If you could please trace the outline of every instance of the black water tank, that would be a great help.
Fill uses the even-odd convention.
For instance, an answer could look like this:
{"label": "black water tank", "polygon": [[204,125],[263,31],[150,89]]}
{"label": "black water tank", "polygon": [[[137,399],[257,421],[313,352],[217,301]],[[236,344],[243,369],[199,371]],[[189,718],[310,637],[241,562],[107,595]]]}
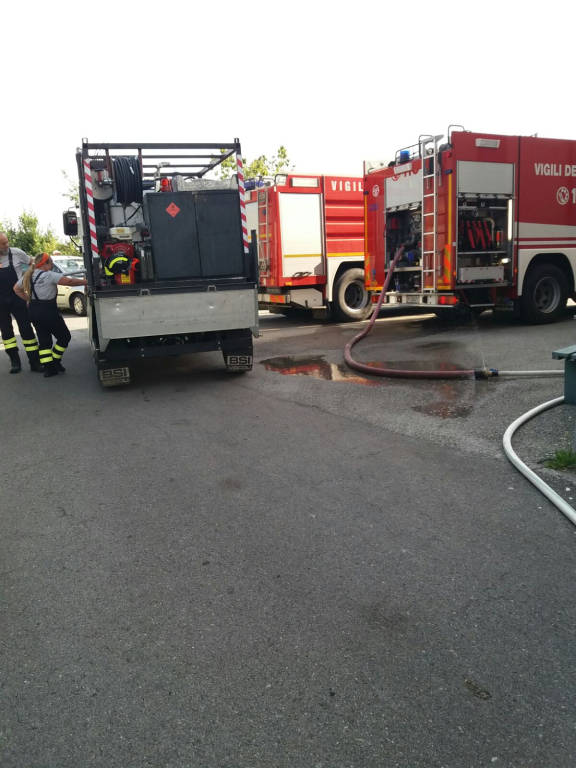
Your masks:
{"label": "black water tank", "polygon": [[238,192],[233,190],[205,190],[149,193],[144,196],[146,220],[150,231],[156,279],[212,278],[243,275],[244,263],[240,208]]}

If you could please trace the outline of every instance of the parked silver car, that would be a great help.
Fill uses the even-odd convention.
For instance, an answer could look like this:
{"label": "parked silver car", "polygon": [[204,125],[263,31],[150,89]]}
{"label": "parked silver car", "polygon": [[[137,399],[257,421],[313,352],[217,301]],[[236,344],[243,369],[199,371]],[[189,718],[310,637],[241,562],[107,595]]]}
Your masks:
{"label": "parked silver car", "polygon": [[[85,316],[87,307],[85,290],[85,286],[70,286],[58,285],[57,304],[60,309],[73,311],[76,315]],[[82,258],[62,254],[57,256],[52,255],[52,259],[54,266],[54,271],[73,277],[83,277],[85,274],[85,268]]]}

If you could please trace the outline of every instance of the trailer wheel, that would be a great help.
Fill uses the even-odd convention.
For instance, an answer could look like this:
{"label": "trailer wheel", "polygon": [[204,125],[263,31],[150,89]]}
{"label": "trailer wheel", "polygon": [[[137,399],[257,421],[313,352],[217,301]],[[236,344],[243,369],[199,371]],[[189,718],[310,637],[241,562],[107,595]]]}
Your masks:
{"label": "trailer wheel", "polygon": [[360,268],[355,268],[345,271],[338,279],[335,286],[333,304],[333,314],[336,319],[346,322],[364,320],[370,315],[372,307],[369,295],[364,283],[364,270]]}
{"label": "trailer wheel", "polygon": [[223,337],[221,345],[224,362],[228,371],[232,373],[244,373],[252,370],[253,364],[253,345],[252,334],[249,328],[244,330],[229,332]]}
{"label": "trailer wheel", "polygon": [[562,270],[552,264],[545,263],[537,265],[530,269],[526,277],[520,302],[522,320],[534,324],[550,323],[556,321],[564,313],[568,297],[567,293],[566,278]]}

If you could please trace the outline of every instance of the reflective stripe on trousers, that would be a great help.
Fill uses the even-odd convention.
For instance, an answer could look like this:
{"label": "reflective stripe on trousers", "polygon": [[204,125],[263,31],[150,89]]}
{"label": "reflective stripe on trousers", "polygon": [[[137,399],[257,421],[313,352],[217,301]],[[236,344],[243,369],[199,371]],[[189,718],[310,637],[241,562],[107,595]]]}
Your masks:
{"label": "reflective stripe on trousers", "polygon": [[4,349],[7,351],[11,349],[17,349],[18,347],[17,341],[16,337],[13,337],[9,339],[3,339]]}
{"label": "reflective stripe on trousers", "polygon": [[66,346],[62,346],[58,344],[54,344],[52,351],[52,355],[54,360],[61,360],[62,357],[67,348]]}
{"label": "reflective stripe on trousers", "polygon": [[52,350],[50,349],[40,349],[39,354],[40,364],[46,364],[51,363],[53,359]]}
{"label": "reflective stripe on trousers", "polygon": [[26,339],[22,338],[22,342],[25,348],[26,352],[30,352],[37,351],[39,348],[36,338],[30,339]]}

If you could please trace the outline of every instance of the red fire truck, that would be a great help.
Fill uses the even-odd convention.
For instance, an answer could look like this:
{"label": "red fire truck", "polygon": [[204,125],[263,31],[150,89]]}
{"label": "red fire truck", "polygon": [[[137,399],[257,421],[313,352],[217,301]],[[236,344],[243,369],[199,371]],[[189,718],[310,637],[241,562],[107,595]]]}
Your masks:
{"label": "red fire truck", "polygon": [[415,145],[398,151],[391,163],[364,163],[366,206],[366,283],[370,292],[379,292],[397,248],[405,246],[384,299],[387,305],[416,305],[440,312],[451,307],[466,307],[476,312],[491,307],[515,309],[529,322],[551,322],[561,317],[568,297],[574,296],[576,263],[576,141],[467,132],[460,126],[450,126],[446,143],[442,143],[442,136],[421,136]]}
{"label": "red fire truck", "polygon": [[364,276],[364,200],[362,178],[288,174],[276,176],[273,180],[252,183],[262,185],[248,191],[250,184],[248,180],[246,204],[248,231],[257,233],[259,273],[259,307],[277,312],[288,312],[294,309],[309,309],[342,321],[363,320],[369,315],[371,307]]}

